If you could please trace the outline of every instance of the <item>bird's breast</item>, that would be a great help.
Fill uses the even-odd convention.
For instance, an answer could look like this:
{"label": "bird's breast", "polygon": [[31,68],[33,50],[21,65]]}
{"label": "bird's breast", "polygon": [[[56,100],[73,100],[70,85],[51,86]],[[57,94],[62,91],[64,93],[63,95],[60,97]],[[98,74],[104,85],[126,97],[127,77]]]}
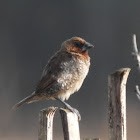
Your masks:
{"label": "bird's breast", "polygon": [[61,98],[63,100],[67,100],[70,96],[70,95],[79,90],[82,85],[84,80],[88,73],[90,64],[90,61],[83,61],[79,59],[77,60],[73,60],[77,62],[74,63],[73,61],[73,66],[71,66],[70,70],[68,70],[72,72],[65,71],[65,73],[63,75],[64,79],[59,79],[62,81],[66,80],[64,81],[66,82],[62,82],[63,84],[63,88],[65,92],[64,94],[62,91],[62,94],[59,94],[59,98]]}
{"label": "bird's breast", "polygon": [[84,80],[85,79],[87,75],[89,70],[90,62],[85,62],[87,63],[83,62],[85,61],[79,60],[79,66],[77,68],[77,79],[73,84],[73,88],[74,92],[78,91],[82,85]]}

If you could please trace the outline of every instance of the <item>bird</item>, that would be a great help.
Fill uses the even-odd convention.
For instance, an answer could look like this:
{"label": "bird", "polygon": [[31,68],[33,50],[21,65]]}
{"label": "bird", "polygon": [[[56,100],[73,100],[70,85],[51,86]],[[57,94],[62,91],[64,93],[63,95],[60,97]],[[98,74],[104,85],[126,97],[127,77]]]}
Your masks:
{"label": "bird", "polygon": [[78,110],[70,106],[65,100],[68,100],[70,96],[71,95],[76,92],[80,89],[89,71],[90,63],[90,58],[88,54],[88,50],[94,47],[94,46],[80,37],[73,37],[69,39],[68,39],[62,43],[60,48],[50,59],[45,67],[43,71],[40,79],[33,93],[22,100],[13,106],[13,109],[16,109],[22,105],[26,103],[28,104],[34,102],[40,101],[46,99],[52,99],[57,100],[64,104],[66,108],[68,108],[71,112],[76,113],[80,121],[81,117],[80,114]]}

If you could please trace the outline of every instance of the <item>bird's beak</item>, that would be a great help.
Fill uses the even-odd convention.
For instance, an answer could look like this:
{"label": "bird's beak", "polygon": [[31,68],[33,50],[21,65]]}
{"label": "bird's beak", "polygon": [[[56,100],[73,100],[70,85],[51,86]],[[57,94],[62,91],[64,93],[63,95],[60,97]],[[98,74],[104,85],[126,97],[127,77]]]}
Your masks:
{"label": "bird's beak", "polygon": [[85,42],[83,47],[82,50],[83,52],[86,51],[91,48],[94,48],[94,46],[88,42]]}
{"label": "bird's beak", "polygon": [[93,48],[94,48],[94,46],[88,42],[84,42],[86,43],[84,44],[88,49]]}

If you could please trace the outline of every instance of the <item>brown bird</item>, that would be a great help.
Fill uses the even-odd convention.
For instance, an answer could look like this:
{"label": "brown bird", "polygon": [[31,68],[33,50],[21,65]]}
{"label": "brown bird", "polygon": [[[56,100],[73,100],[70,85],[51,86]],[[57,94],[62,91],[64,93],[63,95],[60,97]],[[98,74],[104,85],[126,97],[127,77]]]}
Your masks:
{"label": "brown bird", "polygon": [[38,84],[37,85],[36,90],[30,95],[22,100],[13,107],[15,109],[25,103],[30,103],[38,101],[45,99],[56,99],[63,103],[66,107],[77,114],[80,120],[80,115],[78,111],[65,102],[70,96],[70,95],[79,90],[82,85],[84,80],[88,73],[90,65],[90,58],[88,54],[88,50],[94,46],[83,39],[79,37],[73,37],[63,42],[60,49],[56,54],[52,56],[45,68],[43,72],[40,80]]}

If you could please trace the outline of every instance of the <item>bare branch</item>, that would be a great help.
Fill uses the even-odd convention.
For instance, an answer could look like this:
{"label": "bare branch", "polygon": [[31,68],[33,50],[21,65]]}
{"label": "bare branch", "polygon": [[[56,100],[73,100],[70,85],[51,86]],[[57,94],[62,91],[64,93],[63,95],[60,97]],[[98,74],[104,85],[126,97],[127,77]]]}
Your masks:
{"label": "bare branch", "polygon": [[132,54],[137,62],[137,66],[140,73],[140,57],[139,52],[137,47],[136,36],[134,33],[133,35],[132,38],[133,36],[132,42],[133,40],[133,45],[132,46],[133,50]]}
{"label": "bare branch", "polygon": [[[132,47],[133,51],[132,54],[134,57],[137,63],[137,67],[139,72],[140,72],[140,54],[138,50],[136,39],[136,35],[134,34],[133,33],[132,39],[132,43],[133,43]],[[135,88],[137,97],[140,101],[140,92],[139,87],[140,86],[136,85],[136,90]]]}
{"label": "bare branch", "polygon": [[136,90],[137,94],[136,94],[139,100],[140,100],[140,92],[139,87],[140,86],[136,85]]}
{"label": "bare branch", "polygon": [[136,35],[134,34],[133,34],[133,49],[134,53],[136,53],[137,55],[138,51],[136,39]]}

